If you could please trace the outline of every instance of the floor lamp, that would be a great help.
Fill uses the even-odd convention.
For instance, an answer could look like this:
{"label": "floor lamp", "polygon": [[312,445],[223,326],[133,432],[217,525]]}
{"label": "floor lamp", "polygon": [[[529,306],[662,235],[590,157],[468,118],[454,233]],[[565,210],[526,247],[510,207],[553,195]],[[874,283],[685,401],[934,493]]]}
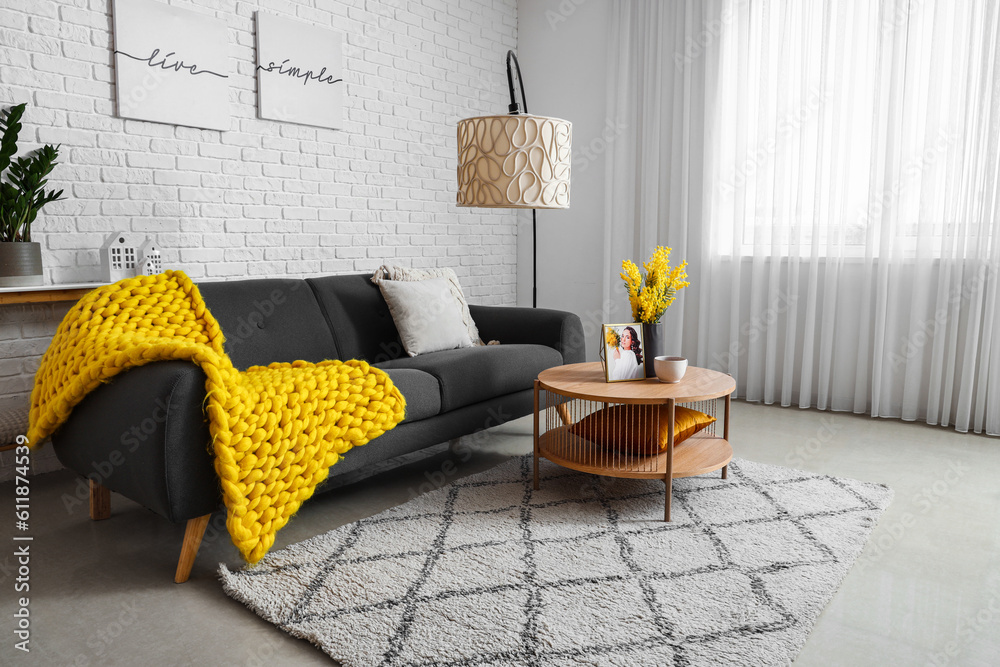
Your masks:
{"label": "floor lamp", "polygon": [[[509,115],[473,117],[461,120],[458,125],[458,206],[488,208],[532,208],[532,246],[533,260],[532,307],[537,307],[537,242],[536,209],[569,209],[572,123],[561,119],[528,114],[519,64],[513,51],[508,51],[506,61],[510,98]],[[520,106],[515,100],[512,64],[517,73],[521,96]]]}

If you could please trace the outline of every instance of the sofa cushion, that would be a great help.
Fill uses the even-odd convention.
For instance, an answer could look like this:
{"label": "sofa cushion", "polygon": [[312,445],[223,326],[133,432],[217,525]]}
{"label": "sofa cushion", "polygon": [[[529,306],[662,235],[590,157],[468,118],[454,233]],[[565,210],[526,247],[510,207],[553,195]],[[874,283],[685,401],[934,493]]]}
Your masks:
{"label": "sofa cushion", "polygon": [[340,353],[346,358],[359,358],[374,363],[406,355],[392,317],[378,287],[365,275],[341,275],[307,279],[326,317]]}
{"label": "sofa cushion", "polygon": [[563,363],[559,352],[548,346],[525,344],[481,346],[436,352],[414,357],[405,357],[381,362],[374,365],[384,369],[412,368],[428,372],[439,380],[441,388],[441,411],[445,412],[503,395],[532,388],[534,380],[541,371]]}
{"label": "sofa cushion", "polygon": [[218,322],[226,339],[225,350],[236,368],[243,370],[254,365],[267,365],[273,362],[290,362],[301,360],[313,362],[340,357],[327,323],[312,291],[304,280],[286,279],[264,279],[227,282],[208,282],[197,285],[209,309]]}
{"label": "sofa cushion", "polygon": [[452,293],[450,284],[446,278],[435,278],[419,281],[401,281],[383,280],[378,285],[389,309],[403,345],[410,357],[437,351],[469,347],[474,345],[469,333],[469,328],[463,320],[462,306]]}
{"label": "sofa cushion", "polygon": [[411,422],[422,420],[439,414],[441,409],[440,384],[437,378],[430,374],[416,369],[395,368],[391,369],[383,369],[403,395],[406,402],[405,417],[404,421]]}

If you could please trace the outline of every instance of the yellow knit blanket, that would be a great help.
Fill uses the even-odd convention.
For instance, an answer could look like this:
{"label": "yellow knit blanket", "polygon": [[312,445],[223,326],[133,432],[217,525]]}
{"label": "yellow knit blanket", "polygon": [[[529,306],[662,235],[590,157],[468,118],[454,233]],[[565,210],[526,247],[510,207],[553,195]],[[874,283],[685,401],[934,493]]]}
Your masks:
{"label": "yellow knit blanket", "polygon": [[227,526],[234,542],[248,562],[257,562],[272,546],[276,533],[327,476],[329,468],[354,446],[363,444],[391,429],[404,418],[405,400],[386,374],[361,360],[279,363],[237,371],[223,349],[224,337],[196,287],[182,271],[168,271],[160,275],[131,278],[90,292],[68,312],[42,360],[31,396],[29,442],[35,446],[65,422],[71,411],[88,393],[120,372],[157,360],[188,360],[198,364],[208,377],[206,408],[218,475],[227,512]]}

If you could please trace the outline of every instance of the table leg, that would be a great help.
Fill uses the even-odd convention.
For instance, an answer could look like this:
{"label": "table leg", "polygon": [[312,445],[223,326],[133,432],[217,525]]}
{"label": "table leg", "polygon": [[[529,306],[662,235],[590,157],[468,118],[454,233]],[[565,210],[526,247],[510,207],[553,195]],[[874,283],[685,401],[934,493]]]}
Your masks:
{"label": "table leg", "polygon": [[731,395],[725,395],[724,414],[724,424],[723,426],[724,432],[723,436],[728,442],[729,438]]}
{"label": "table leg", "polygon": [[[731,395],[725,395],[724,422],[724,431],[723,438],[729,443],[730,408],[731,400]],[[722,479],[728,479],[728,464],[722,468],[722,473],[721,475]]]}
{"label": "table leg", "polygon": [[539,408],[539,382],[536,378],[534,381],[534,399],[533,422],[533,488],[538,491],[539,487]]}
{"label": "table leg", "polygon": [[[671,521],[672,483],[673,462],[674,448],[674,430],[672,426],[675,420],[675,403],[674,399],[668,399],[667,406],[667,415],[668,423],[671,427],[668,430],[667,457],[667,463],[665,477],[665,504],[664,521],[667,522]],[[660,432],[658,427],[655,432]]]}

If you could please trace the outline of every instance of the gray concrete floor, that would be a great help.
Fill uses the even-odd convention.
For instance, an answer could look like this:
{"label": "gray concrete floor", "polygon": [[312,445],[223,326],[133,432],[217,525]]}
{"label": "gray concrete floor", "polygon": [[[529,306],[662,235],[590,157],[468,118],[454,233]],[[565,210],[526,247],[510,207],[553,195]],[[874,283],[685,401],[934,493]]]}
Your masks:
{"label": "gray concrete floor", "polygon": [[[795,664],[800,666],[861,665],[999,665],[1000,653],[1000,440],[917,424],[734,402],[731,437],[737,457],[888,484],[896,495],[863,554],[819,619]],[[31,653],[14,650],[13,626],[15,569],[10,545],[0,550],[0,663],[7,665],[288,665],[331,664],[324,654],[304,641],[290,637],[224,595],[215,573],[219,562],[238,567],[239,559],[225,532],[221,515],[215,514],[188,583],[176,586],[171,580],[184,530],[113,494],[111,520],[90,522],[85,502],[76,501],[77,479],[65,470],[31,479]],[[278,535],[276,549],[407,501],[423,484],[442,483],[492,467],[511,456],[530,451],[530,419],[521,419],[473,441],[475,455],[448,476],[447,452],[312,499]],[[13,513],[13,483],[0,484],[0,505]]]}

